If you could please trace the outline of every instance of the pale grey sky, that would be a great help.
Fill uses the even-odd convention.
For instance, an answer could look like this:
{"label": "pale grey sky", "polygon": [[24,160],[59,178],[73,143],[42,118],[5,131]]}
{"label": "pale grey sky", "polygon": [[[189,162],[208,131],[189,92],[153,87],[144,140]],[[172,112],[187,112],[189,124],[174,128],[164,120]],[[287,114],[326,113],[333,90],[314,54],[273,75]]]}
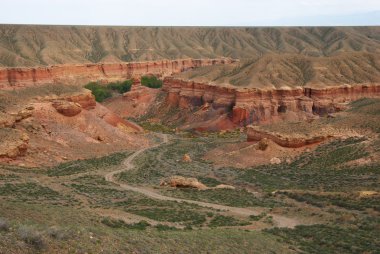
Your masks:
{"label": "pale grey sky", "polygon": [[380,25],[380,0],[190,0],[184,1],[176,0],[71,0],[0,0],[0,23],[15,24],[56,24],[65,25],[69,24],[86,25],[122,25],[131,26],[135,25],[148,26],[262,26],[285,25]]}

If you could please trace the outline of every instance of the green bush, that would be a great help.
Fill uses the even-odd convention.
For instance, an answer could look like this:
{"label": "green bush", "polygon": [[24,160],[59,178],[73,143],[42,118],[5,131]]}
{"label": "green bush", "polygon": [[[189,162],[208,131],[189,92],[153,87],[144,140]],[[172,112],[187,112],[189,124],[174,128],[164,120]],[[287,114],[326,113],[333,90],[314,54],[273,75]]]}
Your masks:
{"label": "green bush", "polygon": [[163,83],[161,79],[160,81],[157,77],[153,76],[142,76],[141,79],[141,84],[144,86],[151,88],[161,88]]}
{"label": "green bush", "polygon": [[86,85],[85,84],[85,88],[91,90],[92,94],[95,96],[95,100],[98,102],[101,102],[108,98],[110,98],[112,95],[108,88],[94,82],[91,82]]}
{"label": "green bush", "polygon": [[91,82],[86,85],[85,84],[85,88],[91,90],[92,94],[94,95],[97,102],[101,102],[108,98],[112,97],[112,91],[115,91],[121,94],[130,91],[133,81],[131,80],[126,80],[122,82],[114,82],[110,83],[106,86],[104,86],[96,82]]}
{"label": "green bush", "polygon": [[131,90],[131,89],[133,82],[132,80],[126,80],[122,82],[113,82],[108,84],[107,87],[107,88],[111,90],[116,91],[121,94],[122,94]]}

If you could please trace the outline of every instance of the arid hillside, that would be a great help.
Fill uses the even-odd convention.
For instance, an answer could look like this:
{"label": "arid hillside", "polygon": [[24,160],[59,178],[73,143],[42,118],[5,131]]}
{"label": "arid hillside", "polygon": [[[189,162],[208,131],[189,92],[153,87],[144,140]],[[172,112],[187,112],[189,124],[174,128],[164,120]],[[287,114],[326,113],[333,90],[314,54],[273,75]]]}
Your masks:
{"label": "arid hillside", "polygon": [[67,26],[6,25],[0,25],[0,66],[31,66],[60,64],[135,61],[155,60],[160,59],[201,58],[211,58],[228,57],[241,59],[250,58],[256,58],[269,53],[282,53],[297,54],[305,56],[332,56],[349,52],[380,53],[380,27],[327,27],[259,28],[236,28],[154,27],[113,27]]}
{"label": "arid hillside", "polygon": [[176,75],[176,78],[201,82],[230,85],[237,87],[277,89],[300,87],[310,87],[317,88],[347,84],[353,85],[367,83],[380,83],[380,55],[375,53],[353,52],[331,56],[317,57],[295,54],[269,54],[259,58],[248,59],[228,65],[218,65],[199,68],[184,72]]}

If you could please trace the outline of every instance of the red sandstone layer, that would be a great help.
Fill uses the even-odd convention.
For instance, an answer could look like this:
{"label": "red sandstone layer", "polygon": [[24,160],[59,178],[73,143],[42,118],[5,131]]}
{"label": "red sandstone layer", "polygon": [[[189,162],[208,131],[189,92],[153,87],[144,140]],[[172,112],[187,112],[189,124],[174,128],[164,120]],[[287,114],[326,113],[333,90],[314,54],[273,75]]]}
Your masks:
{"label": "red sandstone layer", "polygon": [[231,119],[237,125],[244,125],[269,121],[281,113],[290,112],[298,112],[323,114],[341,110],[342,104],[365,97],[380,97],[380,84],[358,84],[353,86],[345,85],[321,89],[315,88],[305,88],[301,87],[292,89],[262,90],[258,89],[240,89],[232,87],[224,87],[208,84],[169,78],[164,79],[164,90],[168,91],[167,101],[169,105],[186,109],[196,106],[200,106],[206,103],[210,104],[214,108],[225,108],[227,112],[232,112]]}
{"label": "red sandstone layer", "polygon": [[143,75],[150,74],[165,76],[181,72],[188,69],[205,66],[219,64],[228,64],[236,61],[226,58],[220,59],[193,59],[171,60],[167,60],[147,62],[113,63],[74,65],[63,65],[29,68],[25,67],[17,68],[0,68],[0,90],[13,89],[19,87],[34,85],[54,83],[71,84],[83,84],[90,81],[97,81],[102,80],[107,81],[134,78],[139,78]]}

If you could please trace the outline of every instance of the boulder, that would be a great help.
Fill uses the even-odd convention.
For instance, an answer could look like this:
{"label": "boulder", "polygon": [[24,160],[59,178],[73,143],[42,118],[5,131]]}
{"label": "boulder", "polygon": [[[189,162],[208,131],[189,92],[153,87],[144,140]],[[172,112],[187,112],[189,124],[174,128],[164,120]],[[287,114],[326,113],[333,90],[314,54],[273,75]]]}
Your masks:
{"label": "boulder", "polygon": [[224,184],[220,184],[216,186],[215,189],[229,189],[233,190],[236,188],[233,186]]}
{"label": "boulder", "polygon": [[20,131],[16,129],[8,128],[1,128],[0,131],[0,158],[8,158],[12,159],[25,155],[26,152],[28,147],[29,138],[27,134]]}
{"label": "boulder", "polygon": [[183,162],[191,162],[192,160],[189,154],[185,154],[182,159]]}
{"label": "boulder", "polygon": [[281,159],[277,158],[278,157],[273,157],[270,161],[271,164],[280,164],[281,163]]}
{"label": "boulder", "polygon": [[207,189],[207,186],[200,182],[195,178],[187,178],[180,176],[172,176],[167,179],[163,180],[160,184],[162,186],[167,186],[179,188],[194,188],[202,190]]}
{"label": "boulder", "polygon": [[52,106],[61,114],[65,116],[71,117],[77,115],[82,111],[82,107],[79,104],[72,102],[61,100],[57,100],[52,103]]}

